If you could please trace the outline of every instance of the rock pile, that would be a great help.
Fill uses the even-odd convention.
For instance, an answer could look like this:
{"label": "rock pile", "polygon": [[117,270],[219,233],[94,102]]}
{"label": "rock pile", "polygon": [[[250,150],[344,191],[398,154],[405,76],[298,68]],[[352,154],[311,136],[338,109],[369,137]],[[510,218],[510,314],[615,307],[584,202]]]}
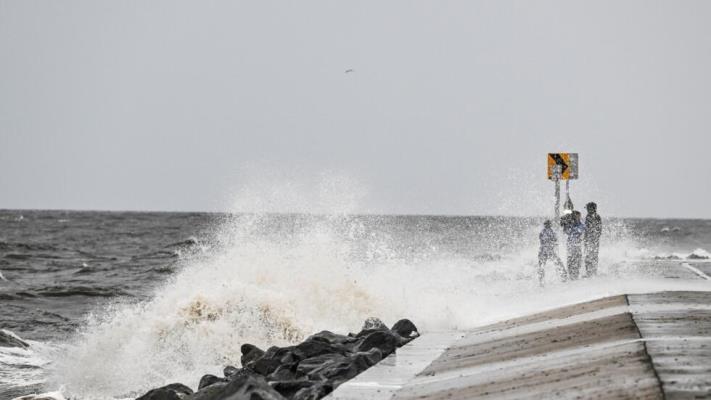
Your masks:
{"label": "rock pile", "polygon": [[224,370],[224,377],[206,375],[201,378],[196,393],[184,385],[177,383],[152,390],[135,400],[287,400],[317,400],[328,394],[341,384],[359,374],[419,335],[416,326],[407,319],[400,320],[390,329],[378,318],[368,318],[359,334],[341,335],[326,331],[314,334],[298,345],[285,347],[271,347],[265,351],[251,344],[241,345],[241,368],[227,366]]}

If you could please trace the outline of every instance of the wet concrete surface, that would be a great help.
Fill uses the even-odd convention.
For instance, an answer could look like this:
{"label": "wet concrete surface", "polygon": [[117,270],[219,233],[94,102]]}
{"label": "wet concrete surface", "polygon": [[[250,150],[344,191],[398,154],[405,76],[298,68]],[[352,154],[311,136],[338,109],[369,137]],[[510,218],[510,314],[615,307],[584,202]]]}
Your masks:
{"label": "wet concrete surface", "polygon": [[[398,400],[495,398],[500,399],[584,398],[613,399],[711,399],[711,281],[708,291],[671,291],[613,296],[533,314],[466,331],[426,333],[377,365],[338,388],[329,398],[336,399],[394,399]],[[634,267],[652,269],[660,276],[668,279],[705,280],[704,274],[711,271],[711,263],[662,261],[640,263]]]}

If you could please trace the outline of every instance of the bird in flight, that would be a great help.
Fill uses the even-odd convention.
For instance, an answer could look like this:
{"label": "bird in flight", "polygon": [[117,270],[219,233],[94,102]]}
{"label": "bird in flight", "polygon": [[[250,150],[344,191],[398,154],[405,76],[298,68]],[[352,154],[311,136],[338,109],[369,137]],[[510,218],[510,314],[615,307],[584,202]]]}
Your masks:
{"label": "bird in flight", "polygon": [[351,73],[355,71],[352,69],[346,69],[345,71],[346,75],[347,73]]}

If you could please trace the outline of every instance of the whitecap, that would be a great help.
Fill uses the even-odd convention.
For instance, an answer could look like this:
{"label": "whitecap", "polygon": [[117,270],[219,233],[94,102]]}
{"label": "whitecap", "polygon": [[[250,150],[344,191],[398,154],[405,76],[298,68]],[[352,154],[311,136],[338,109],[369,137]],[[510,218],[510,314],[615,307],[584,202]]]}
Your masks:
{"label": "whitecap", "polygon": [[710,259],[711,257],[711,253],[702,248],[697,248],[690,254],[685,258],[690,259]]}
{"label": "whitecap", "polygon": [[62,394],[62,393],[58,391],[56,392],[50,392],[39,394],[34,394],[17,397],[11,400],[67,400]]}

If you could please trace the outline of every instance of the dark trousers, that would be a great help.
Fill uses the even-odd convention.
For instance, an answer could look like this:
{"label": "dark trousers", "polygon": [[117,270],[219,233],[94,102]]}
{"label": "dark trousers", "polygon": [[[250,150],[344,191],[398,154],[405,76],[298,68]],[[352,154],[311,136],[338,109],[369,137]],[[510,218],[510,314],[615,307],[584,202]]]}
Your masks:
{"label": "dark trousers", "polygon": [[597,272],[598,265],[599,247],[599,241],[595,241],[591,240],[585,242],[585,258],[584,265],[585,263],[586,276],[594,276]]}
{"label": "dark trousers", "polygon": [[567,249],[567,258],[568,278],[572,280],[578,279],[581,265],[582,257],[582,248],[579,244],[577,245],[569,245]]}

